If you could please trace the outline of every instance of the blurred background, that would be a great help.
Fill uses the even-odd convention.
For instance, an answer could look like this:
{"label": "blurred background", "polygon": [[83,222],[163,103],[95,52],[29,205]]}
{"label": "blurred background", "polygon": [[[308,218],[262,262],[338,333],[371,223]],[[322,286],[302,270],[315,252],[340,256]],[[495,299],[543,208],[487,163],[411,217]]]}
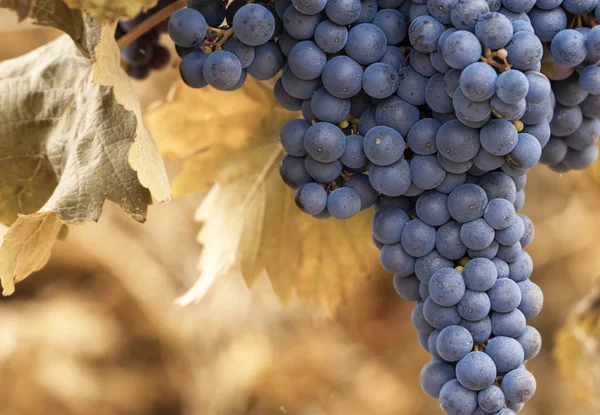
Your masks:
{"label": "blurred background", "polygon": [[[297,299],[284,308],[278,303],[265,277],[249,290],[240,276],[199,303],[182,309],[172,302],[198,278],[196,267],[201,247],[195,242],[199,226],[192,217],[203,195],[194,195],[151,207],[146,225],[134,222],[108,202],[99,223],[71,229],[67,242],[57,242],[49,265],[20,284],[14,296],[0,300],[0,415],[76,414],[173,415],[420,415],[441,413],[436,402],[419,390],[419,371],[430,355],[418,346],[416,331],[409,322],[413,304],[402,301],[393,290],[390,277],[382,271],[364,277],[359,288],[332,316]],[[538,379],[538,392],[522,413],[531,415],[578,414],[600,414],[598,344],[590,337],[586,350],[588,361],[569,363],[571,352],[557,364],[557,332],[572,316],[571,311],[597,286],[600,267],[600,184],[588,173],[555,174],[540,165],[530,174],[524,211],[535,223],[536,237],[529,249],[536,267],[532,279],[542,287],[546,300],[542,314],[528,323],[538,328],[545,339],[542,353],[528,366]],[[56,30],[16,24],[14,15],[0,11],[0,61],[19,56],[59,36]],[[154,73],[151,79],[137,84],[140,98],[145,108],[165,97],[178,72],[172,68]],[[571,382],[573,377],[582,377],[590,390],[583,392],[580,384]],[[182,166],[169,162],[168,169],[174,178]]]}

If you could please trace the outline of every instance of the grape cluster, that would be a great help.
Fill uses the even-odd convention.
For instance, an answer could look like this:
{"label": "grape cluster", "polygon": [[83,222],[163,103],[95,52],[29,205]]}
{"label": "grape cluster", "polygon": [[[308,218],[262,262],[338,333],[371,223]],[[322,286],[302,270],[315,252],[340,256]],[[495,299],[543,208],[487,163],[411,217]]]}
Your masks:
{"label": "grape cluster", "polygon": [[[145,34],[137,38],[121,50],[121,58],[124,63],[127,74],[132,78],[139,80],[147,78],[150,74],[152,70],[158,70],[167,66],[171,58],[169,50],[163,46],[159,44],[159,38],[162,33],[166,33],[168,20],[166,18],[165,21],[146,32]],[[138,14],[134,19],[125,21],[120,21],[116,28],[115,39],[119,39],[149,17],[170,4],[174,3],[174,0],[159,0],[158,4],[153,8],[143,13]]]}
{"label": "grape cluster", "polygon": [[[230,3],[228,7],[222,0],[188,0],[188,8],[178,10],[169,20],[169,35],[176,45],[177,52],[182,59],[180,66],[181,77],[188,86],[195,88],[202,88],[208,85],[220,90],[232,91],[240,88],[248,75],[260,80],[272,79],[281,69],[284,63],[284,55],[274,41],[281,29],[281,20],[269,5],[256,3],[247,4],[237,1]],[[228,26],[219,28],[225,18]]]}
{"label": "grape cluster", "polygon": [[540,161],[559,171],[584,168],[596,160],[600,123],[600,29],[595,28],[599,0],[278,0],[248,4],[243,0],[226,4],[213,0],[192,0],[171,18],[169,32],[182,59],[180,69],[183,80],[191,87],[211,86],[223,90],[239,89],[248,75],[264,81],[281,73],[274,86],[275,99],[286,109],[301,112],[303,118],[286,122],[279,135],[285,153],[279,169],[285,183],[296,190],[295,201],[301,210],[319,219],[351,217],[373,205],[372,239],[381,252],[381,265],[394,276],[393,284],[400,297],[417,303],[411,318],[422,346],[434,356],[421,372],[421,386],[426,393],[438,399],[446,415],[516,414],[535,393],[536,380],[524,365],[541,351],[541,334],[526,322],[542,309],[543,293],[530,279],[534,262],[524,249],[533,241],[534,229],[530,219],[519,212],[524,203],[528,171]]}

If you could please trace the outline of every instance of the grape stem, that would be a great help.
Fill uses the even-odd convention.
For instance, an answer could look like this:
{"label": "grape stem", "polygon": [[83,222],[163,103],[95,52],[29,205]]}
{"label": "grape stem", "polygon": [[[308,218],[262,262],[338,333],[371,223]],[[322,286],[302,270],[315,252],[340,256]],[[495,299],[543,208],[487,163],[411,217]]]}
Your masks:
{"label": "grape stem", "polygon": [[117,41],[117,45],[122,49],[168,18],[179,9],[186,7],[187,3],[187,0],[179,0],[160,10],[143,21],[122,37]]}

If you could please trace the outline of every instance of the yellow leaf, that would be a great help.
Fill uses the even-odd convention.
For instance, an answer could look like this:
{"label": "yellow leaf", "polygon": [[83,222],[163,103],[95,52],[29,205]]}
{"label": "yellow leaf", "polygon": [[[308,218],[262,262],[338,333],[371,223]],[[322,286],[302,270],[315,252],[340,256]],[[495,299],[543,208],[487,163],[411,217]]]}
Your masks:
{"label": "yellow leaf", "polygon": [[[0,248],[0,260],[7,257],[6,264],[17,268],[3,268],[0,277],[6,294],[14,292],[14,285],[47,261],[51,246],[57,236],[66,237],[67,229],[61,225],[98,221],[105,200],[114,202],[139,223],[145,221],[148,207],[152,202],[151,192],[161,201],[169,200],[170,190],[163,163],[157,148],[141,118],[141,111],[127,76],[120,67],[119,51],[114,40],[114,27],[103,27],[88,16],[80,16],[84,33],[77,44],[66,35],[24,56],[0,63],[0,149],[2,154],[0,166],[0,222],[12,225]],[[50,230],[48,224],[38,220],[38,215],[51,215],[59,222],[56,231],[39,235]],[[60,15],[49,14],[48,19],[60,19]]]}
{"label": "yellow leaf", "polygon": [[557,331],[554,355],[562,375],[570,383],[572,392],[575,398],[583,403],[597,400],[597,393],[600,388],[600,363],[599,359],[600,349],[600,284],[594,290],[581,301],[569,315],[566,323]]}
{"label": "yellow leaf", "polygon": [[0,251],[0,274],[3,290],[3,295],[11,295],[15,289],[15,283],[24,279],[30,274],[42,268],[49,259],[51,249],[61,229],[62,223],[55,212],[44,212],[19,217],[5,235]]}
{"label": "yellow leaf", "polygon": [[84,10],[89,15],[102,21],[113,22],[121,18],[130,19],[134,18],[140,11],[149,9],[155,6],[158,0],[65,0],[68,6],[72,8]]}
{"label": "yellow leaf", "polygon": [[[185,164],[183,172],[174,182],[173,192],[177,195],[205,189],[214,183],[198,210],[195,218],[203,224],[197,240],[204,245],[199,264],[201,275],[195,286],[177,301],[183,305],[203,297],[212,286],[232,275],[241,273],[250,287],[262,275],[266,274],[279,298],[285,301],[295,295],[332,308],[342,302],[377,265],[378,256],[370,238],[371,212],[366,211],[351,220],[342,221],[334,219],[320,221],[301,212],[294,204],[294,191],[284,184],[279,174],[279,163],[283,155],[278,136],[281,126],[296,115],[282,110],[275,102],[270,91],[249,77],[245,86],[235,93],[215,91],[211,89],[193,90],[178,85],[172,102],[167,103],[148,116],[149,123],[162,149],[171,155],[184,157],[197,152]],[[160,127],[168,120],[169,128]],[[182,127],[178,121],[182,112]],[[217,121],[218,128],[210,125]]]}

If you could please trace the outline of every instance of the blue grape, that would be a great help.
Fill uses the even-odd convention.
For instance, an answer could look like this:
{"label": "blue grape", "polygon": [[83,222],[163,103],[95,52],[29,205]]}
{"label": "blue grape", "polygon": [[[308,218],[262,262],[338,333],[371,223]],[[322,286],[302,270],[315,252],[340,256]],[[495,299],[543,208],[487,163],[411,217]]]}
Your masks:
{"label": "blue grape", "polygon": [[341,130],[335,125],[325,122],[319,122],[309,127],[306,132],[304,138],[304,144],[307,152],[311,157],[320,162],[329,163],[334,161],[340,158],[344,151],[346,142],[345,137]]}
{"label": "blue grape", "polygon": [[496,268],[498,272],[498,278],[508,278],[510,273],[508,264],[504,261],[498,258],[493,258],[492,261],[496,267]]}
{"label": "blue grape", "polygon": [[563,0],[537,0],[536,3],[536,7],[546,10],[550,10],[556,8],[561,4]]}
{"label": "blue grape", "polygon": [[452,260],[456,260],[464,256],[467,250],[460,237],[460,225],[454,221],[450,221],[438,228],[436,243],[436,248],[439,253],[445,257]]}
{"label": "blue grape", "polygon": [[581,87],[579,80],[576,76],[572,76],[567,79],[555,82],[554,86],[555,86],[553,93],[556,100],[559,104],[566,106],[573,106],[578,105],[585,100],[589,93]]}
{"label": "blue grape", "polygon": [[533,223],[530,218],[524,215],[520,215],[524,223],[525,229],[525,231],[523,236],[519,241],[523,248],[527,247],[533,240],[534,234],[534,227]]}
{"label": "blue grape", "polygon": [[384,55],[379,61],[379,62],[388,64],[394,68],[398,73],[405,64],[406,60],[401,50],[394,46],[388,46]]}
{"label": "blue grape", "polygon": [[496,367],[493,361],[486,353],[478,351],[472,351],[464,357],[457,363],[456,370],[457,378],[461,385],[472,391],[481,391],[492,385],[496,378]]}
{"label": "blue grape", "polygon": [[435,19],[444,25],[451,24],[450,13],[456,2],[456,0],[427,0],[426,4],[429,12]]}
{"label": "blue grape", "polygon": [[409,221],[409,217],[402,209],[395,207],[387,207],[379,211],[374,215],[372,223],[372,231],[375,238],[385,244],[395,244],[401,242],[401,235],[405,225]]}
{"label": "blue grape", "polygon": [[411,1],[408,14],[410,22],[411,21],[413,21],[422,16],[428,16],[429,14],[427,8],[425,4],[420,4],[412,2]]}
{"label": "blue grape", "polygon": [[[427,299],[430,296],[429,293],[428,285],[423,283],[421,283],[419,287],[419,294],[421,298],[421,300]],[[429,339],[428,342],[428,349],[430,352],[429,347]]]}
{"label": "blue grape", "polygon": [[508,159],[508,163],[515,169],[528,169],[534,166],[540,160],[542,148],[538,140],[532,135],[525,133],[519,133],[518,136],[517,144],[513,150],[512,150]]}
{"label": "blue grape", "polygon": [[527,102],[532,103],[538,103],[543,101],[548,98],[551,90],[550,82],[546,76],[541,73],[537,72],[530,72],[526,74],[529,85],[529,89],[526,98]]}
{"label": "blue grape", "polygon": [[373,103],[371,99],[363,90],[356,95],[350,98],[351,103],[351,107],[350,114],[354,117],[360,117],[364,111],[372,107]]}
{"label": "blue grape", "polygon": [[346,54],[362,65],[367,65],[379,61],[385,54],[387,47],[387,40],[384,32],[376,25],[369,23],[362,23],[350,29],[347,42],[344,48]]}
{"label": "blue grape", "polygon": [[415,153],[419,155],[431,155],[437,153],[437,148],[435,140],[437,132],[441,126],[439,122],[431,118],[424,118],[413,125],[409,131],[407,137],[407,143],[410,149]]}
{"label": "blue grape", "polygon": [[363,149],[363,137],[359,135],[351,135],[346,137],[346,143],[345,148],[340,160],[346,167],[353,169],[360,169],[365,167],[366,161],[366,156]]}
{"label": "blue grape", "polygon": [[408,30],[408,34],[411,44],[417,51],[425,53],[430,53],[436,50],[438,46],[438,39],[445,29],[444,25],[431,16],[419,16],[411,22]]}
{"label": "blue grape", "polygon": [[236,86],[242,75],[242,70],[240,61],[235,55],[227,51],[222,50],[220,51],[216,51],[207,56],[203,65],[203,75],[208,84],[217,89],[227,89]]}
{"label": "blue grape", "polygon": [[600,61],[600,29],[596,29],[594,26],[589,32],[586,39],[587,53],[586,59],[584,63],[589,65],[596,64]]}
{"label": "blue grape", "polygon": [[[291,0],[275,0],[274,3],[274,8],[278,17],[283,19],[283,14],[288,7],[292,4]],[[245,0],[244,3],[245,5]]]}
{"label": "blue grape", "polygon": [[310,99],[306,99],[308,100],[303,100],[301,108],[302,115],[304,119],[310,122],[312,122],[315,118],[310,107],[311,105]]}
{"label": "blue grape", "polygon": [[436,348],[441,357],[448,362],[457,362],[469,353],[473,347],[473,340],[468,330],[459,325],[450,325],[441,330],[436,342]]}
{"label": "blue grape", "polygon": [[520,242],[516,242],[515,244],[507,246],[503,245],[500,246],[497,255],[498,257],[507,263],[512,263],[517,260],[520,256],[522,252],[522,246]]}
{"label": "blue grape", "polygon": [[460,324],[461,318],[455,306],[447,307],[441,306],[434,302],[432,298],[428,297],[424,302],[423,313],[428,323],[437,329],[441,330],[449,326]]}
{"label": "blue grape", "polygon": [[384,125],[393,128],[405,137],[410,129],[416,122],[420,120],[420,114],[418,108],[405,102],[396,96],[393,96],[382,101],[377,107],[375,113],[375,119],[378,125]]}
{"label": "blue grape", "polygon": [[462,71],[455,69],[451,69],[444,74],[444,90],[449,97],[453,98],[455,92],[460,85],[460,78]]}
{"label": "blue grape", "polygon": [[361,0],[361,9],[360,14],[357,19],[353,22],[354,24],[367,23],[371,23],[373,20],[378,10],[377,0]]}
{"label": "blue grape", "polygon": [[473,221],[482,217],[486,206],[488,202],[487,196],[484,190],[480,186],[473,184],[463,184],[454,189],[450,194],[448,198],[448,209],[452,217],[458,221],[464,223]]}
{"label": "blue grape", "polygon": [[285,155],[282,160],[280,166],[280,173],[282,178],[287,185],[293,188],[297,188],[301,185],[312,181],[311,177],[306,170],[304,157],[294,157],[289,155]]}
{"label": "blue grape", "polygon": [[583,62],[587,54],[587,49],[584,36],[579,31],[568,29],[557,33],[552,40],[551,45],[551,49],[552,55],[557,63],[563,66],[570,67],[574,67]]}
{"label": "blue grape", "polygon": [[349,25],[359,18],[361,11],[361,2],[358,0],[328,0],[325,10],[328,18],[335,23],[341,25]]}
{"label": "blue grape", "polygon": [[327,0],[292,0],[292,3],[296,9],[300,12],[304,14],[310,15],[314,15],[320,13],[324,9],[327,4]]}
{"label": "blue grape", "polygon": [[439,152],[443,157],[455,162],[465,162],[470,160],[478,153],[480,146],[479,135],[477,130],[466,126],[457,120],[452,120],[442,125],[436,135],[436,143]]}
{"label": "blue grape", "polygon": [[504,119],[510,121],[516,121],[522,118],[527,110],[527,105],[525,99],[521,99],[521,100],[514,104],[510,104],[503,101],[496,95],[491,98],[490,102],[492,110],[494,114],[497,118]]}
{"label": "blue grape", "polygon": [[496,85],[496,92],[499,98],[506,103],[511,104],[517,104],[526,97],[529,89],[529,83],[527,77],[521,72],[517,70],[509,70],[502,73],[498,78]]}
{"label": "blue grape", "polygon": [[223,46],[223,49],[232,53],[239,59],[241,64],[242,68],[247,68],[253,61],[255,57],[255,49],[241,42],[235,38],[231,38],[227,40]]}
{"label": "blue grape", "polygon": [[[428,285],[432,275],[438,270],[444,268],[450,268],[453,266],[453,262],[442,255],[435,249],[428,254],[415,260],[414,270],[416,277],[424,284]],[[405,222],[409,221],[407,215]]]}
{"label": "blue grape", "polygon": [[548,119],[548,117],[552,118],[553,104],[550,99],[538,103],[534,103],[528,102],[526,105],[526,109],[522,116],[520,120],[527,125],[533,125],[538,124]]}
{"label": "blue grape", "polygon": [[[287,93],[283,86],[281,78],[276,81],[273,90],[273,94],[275,99],[278,104],[289,111],[296,111],[301,109],[302,100],[296,98]],[[234,88],[224,90],[234,90],[239,88],[242,85],[238,82]],[[244,70],[240,79],[243,82],[245,79],[246,71]]]}
{"label": "blue grape", "polygon": [[375,113],[372,109],[368,108],[361,114],[358,125],[358,133],[364,136],[369,130],[377,125],[376,119],[375,117]]}
{"label": "blue grape", "polygon": [[493,310],[499,313],[507,313],[515,310],[518,306],[522,298],[520,289],[516,282],[507,278],[498,278],[494,285],[488,292],[491,302],[492,311]]}
{"label": "blue grape", "polygon": [[471,260],[464,266],[463,277],[467,288],[475,291],[484,292],[492,288],[496,282],[498,275],[497,268],[491,260],[484,258],[476,258]]}
{"label": "blue grape", "polygon": [[428,80],[425,91],[425,98],[428,106],[434,111],[441,113],[449,113],[453,111],[452,99],[446,94],[443,87],[444,83],[444,74],[436,74]]}
{"label": "blue grape", "polygon": [[442,55],[439,49],[430,54],[430,60],[432,65],[438,72],[443,73],[445,74],[448,70],[453,69],[447,64]]}
{"label": "blue grape", "polygon": [[446,38],[441,47],[442,55],[450,67],[457,69],[463,69],[472,63],[479,61],[482,51],[481,44],[475,35],[465,30],[460,30],[451,34]]}
{"label": "blue grape", "polygon": [[198,46],[205,38],[208,26],[204,16],[196,10],[191,8],[184,8],[176,11],[169,20],[169,35],[173,41],[173,42],[182,47],[187,48]]}
{"label": "blue grape", "polygon": [[389,127],[383,126],[378,126],[371,129],[364,137],[363,145],[366,156],[372,163],[378,166],[388,166],[400,160],[404,153],[404,141],[401,135],[395,130]]}
{"label": "blue grape", "polygon": [[600,137],[600,120],[597,118],[588,118],[584,117],[581,126],[573,133],[565,137],[566,144],[570,147],[577,150],[583,150],[595,144]]}
{"label": "blue grape", "polygon": [[561,5],[564,9],[570,13],[575,14],[585,14],[590,12],[594,10],[598,4],[598,0],[563,0]]}
{"label": "blue grape", "polygon": [[498,336],[489,340],[485,351],[493,360],[497,369],[500,374],[507,373],[517,368],[523,364],[524,360],[524,351],[518,341],[512,338],[503,336]]}
{"label": "blue grape", "polygon": [[598,157],[598,148],[595,144],[581,151],[573,149],[569,149],[563,161],[564,165],[569,169],[574,170],[580,170],[584,169],[588,167],[594,163]]}
{"label": "blue grape", "polygon": [[460,78],[460,86],[463,93],[466,97],[473,101],[484,101],[492,97],[495,91],[496,85],[496,80],[500,81],[500,79],[506,72],[498,77],[491,66],[482,62],[476,62],[466,67],[462,72]]}
{"label": "blue grape", "polygon": [[320,88],[322,84],[320,79],[318,78],[314,80],[303,80],[295,76],[288,65],[283,68],[281,79],[283,87],[288,94],[297,99],[306,100],[310,99],[315,92]]}
{"label": "blue grape", "polygon": [[539,8],[537,7],[533,8],[529,14],[531,22],[536,34],[542,42],[551,42],[556,35],[567,28],[567,17],[564,11],[561,7],[557,7],[544,10]]}
{"label": "blue grape", "polygon": [[501,387],[507,399],[508,400],[513,403],[525,403],[533,396],[536,390],[536,382],[534,376],[524,368],[518,368],[507,373],[502,381]]}
{"label": "blue grape", "polygon": [[475,167],[479,168],[482,172],[489,172],[495,170],[503,165],[505,161],[504,157],[500,156],[493,155],[483,148],[480,148],[478,154],[474,157],[473,161]]}
{"label": "blue grape", "polygon": [[414,219],[407,223],[402,231],[401,240],[402,246],[408,254],[415,258],[424,256],[431,252],[435,248],[436,236],[436,232],[435,228],[426,224],[418,219]]}
{"label": "blue grape", "polygon": [[315,117],[323,121],[335,124],[339,123],[345,119],[349,115],[351,102],[347,99],[343,99],[335,97],[327,92],[326,88],[320,88],[315,93],[311,99],[311,110]]}
{"label": "blue grape", "polygon": [[494,240],[491,244],[482,250],[478,250],[468,249],[467,254],[472,258],[478,258],[493,259],[497,255],[500,245]]}
{"label": "blue grape", "polygon": [[214,1],[199,2],[195,2],[194,6],[188,5],[188,7],[192,7],[203,15],[209,27],[219,27],[223,21],[226,17],[226,3],[222,1],[218,0],[212,0]]}
{"label": "blue grape", "polygon": [[567,153],[568,149],[567,143],[563,139],[556,137],[551,137],[548,143],[542,150],[542,154],[539,160],[544,163],[553,166],[563,161]]}
{"label": "blue grape", "polygon": [[[380,258],[381,264],[385,270],[392,274],[401,278],[406,277],[412,274],[414,270],[415,259],[406,253],[400,242],[396,244],[387,244],[381,249]],[[436,327],[428,318],[427,320],[432,326]],[[425,314],[425,307],[424,312]]]}
{"label": "blue grape", "polygon": [[431,299],[438,305],[446,307],[453,306],[459,303],[465,293],[465,286],[463,278],[459,272],[452,268],[442,268],[434,273],[431,277],[429,283],[429,290]]}
{"label": "blue grape", "polygon": [[282,146],[287,153],[295,157],[301,157],[307,155],[304,142],[304,136],[306,132],[311,126],[310,122],[305,120],[295,119],[287,122],[282,128],[280,134],[280,139]]}
{"label": "blue grape", "polygon": [[512,23],[513,27],[513,33],[517,33],[523,31],[531,33],[535,33],[533,26],[528,22],[521,20],[519,20]]}
{"label": "blue grape", "polygon": [[451,380],[444,385],[441,390],[439,395],[440,405],[447,415],[455,415],[472,414],[477,407],[477,393],[464,387],[456,380]]}
{"label": "blue grape", "polygon": [[486,317],[490,311],[491,307],[489,298],[486,293],[469,290],[467,289],[462,299],[457,305],[457,309],[462,318],[469,321],[478,321]]}
{"label": "blue grape", "polygon": [[528,253],[524,252],[514,261],[509,264],[509,278],[516,282],[520,282],[525,280],[530,277],[533,270],[533,263],[531,258]]}
{"label": "blue grape", "polygon": [[524,315],[526,319],[532,318],[538,315],[542,308],[544,300],[544,297],[542,291],[538,285],[528,279],[518,283],[522,294],[522,300],[518,307],[518,308]]}
{"label": "blue grape", "polygon": [[449,364],[439,361],[431,361],[423,367],[420,373],[420,384],[423,391],[433,398],[438,398],[442,387],[448,382],[456,378],[454,367]]}
{"label": "blue grape", "polygon": [[408,23],[404,14],[394,9],[382,9],[376,13],[372,23],[380,28],[384,33],[386,37],[388,45],[396,45],[401,43],[406,37],[408,28]]}
{"label": "blue grape", "polygon": [[411,314],[411,321],[414,327],[421,333],[430,334],[434,329],[425,319],[423,315],[423,303],[418,303],[413,310]]}
{"label": "blue grape", "polygon": [[516,211],[520,210],[524,204],[525,200],[525,195],[524,190],[520,190],[517,194],[514,204],[515,208]]}
{"label": "blue grape", "polygon": [[583,114],[588,117],[600,117],[600,95],[588,95],[588,97],[581,103],[580,108]]}
{"label": "blue grape", "polygon": [[592,95],[596,95],[600,94],[600,67],[595,65],[591,65],[583,69],[584,70],[580,73],[579,82],[582,88],[587,92]]}
{"label": "blue grape", "polygon": [[504,245],[511,245],[517,242],[521,239],[524,234],[525,229],[523,221],[519,215],[516,215],[514,220],[512,224],[507,228],[496,232],[496,240],[500,243]]}
{"label": "blue grape", "polygon": [[121,50],[121,59],[130,67],[141,67],[148,64],[153,57],[154,43],[149,38],[141,37],[132,42]]}
{"label": "blue grape", "polygon": [[450,14],[452,25],[459,30],[466,30],[473,31],[475,28],[476,22],[482,18],[486,14],[490,11],[488,4],[485,0],[458,0],[454,7],[451,10]]}
{"label": "blue grape", "polygon": [[184,82],[189,86],[193,88],[202,88],[208,85],[208,83],[204,77],[203,72],[203,67],[206,60],[206,55],[198,50],[185,55],[181,61],[180,66],[180,74]]}
{"label": "blue grape", "polygon": [[322,19],[321,14],[307,15],[300,12],[292,5],[290,5],[283,14],[282,20],[285,31],[296,40],[305,41],[312,38],[315,33],[317,27],[320,23]]}
{"label": "blue grape", "polygon": [[468,249],[477,250],[482,250],[490,246],[494,239],[495,234],[494,230],[485,220],[480,218],[470,222],[464,223],[461,227],[460,235],[463,243]]}
{"label": "blue grape", "polygon": [[463,319],[459,324],[464,327],[469,331],[473,338],[474,344],[480,344],[486,342],[490,337],[492,333],[491,319],[486,316],[481,320],[473,322]]}
{"label": "blue grape", "polygon": [[421,189],[426,190],[433,189],[443,182],[444,177],[445,179],[446,172],[440,164],[436,156],[432,155],[424,156],[416,155],[411,160],[410,165],[412,182]]}
{"label": "blue grape", "polygon": [[327,203],[327,192],[319,185],[315,183],[307,183],[302,185],[296,190],[295,197],[296,205],[304,212],[313,215],[317,215],[325,210]]}
{"label": "blue grape", "polygon": [[452,104],[459,120],[464,124],[473,128],[481,128],[489,120],[492,110],[489,100],[486,100],[478,102],[468,99],[459,87],[454,93],[453,96]]}
{"label": "blue grape", "polygon": [[506,50],[508,54],[507,59],[515,69],[524,70],[528,70],[534,68],[541,60],[543,53],[543,47],[541,42],[536,35],[528,32],[520,32],[513,35],[512,39],[506,47]]}
{"label": "blue grape", "polygon": [[505,397],[500,387],[492,385],[485,389],[480,391],[478,395],[478,403],[481,408],[487,413],[495,413],[503,409],[505,405]]}
{"label": "blue grape", "polygon": [[[267,42],[255,48],[255,56],[253,61],[247,68],[248,73],[253,77],[260,80],[267,80],[272,78],[282,69],[284,62],[284,57],[279,47],[272,42]],[[216,52],[208,56],[213,56]]]}
{"label": "blue grape", "polygon": [[233,19],[233,29],[236,36],[243,43],[250,46],[258,46],[265,43],[271,39],[275,31],[275,19],[272,13],[264,6],[257,4],[246,4],[237,11]]}
{"label": "blue grape", "polygon": [[420,284],[418,280],[414,275],[409,275],[411,276],[403,277],[395,276],[393,280],[394,287],[397,293],[403,300],[408,301],[418,301],[422,298],[420,298],[419,290]]}
{"label": "blue grape", "polygon": [[530,22],[530,20],[527,13],[523,12],[513,12],[509,10],[504,7],[502,7],[497,11],[507,17],[511,22],[511,23],[518,20],[523,20],[529,22]]}
{"label": "blue grape", "polygon": [[515,216],[515,210],[513,205],[508,199],[497,198],[489,201],[484,212],[484,218],[489,225],[496,230],[500,230],[505,229],[514,223]]}
{"label": "blue grape", "polygon": [[328,20],[323,20],[316,28],[314,35],[314,40],[321,50],[327,53],[337,53],[343,49],[348,39],[348,30],[346,27],[338,25]]}
{"label": "blue grape", "polygon": [[291,50],[299,41],[293,38],[292,36],[285,32],[283,32],[279,37],[278,41],[278,45],[285,56],[288,56]]}
{"label": "blue grape", "polygon": [[310,80],[318,78],[321,74],[327,62],[327,56],[313,41],[302,41],[295,45],[291,50],[288,56],[288,64],[293,73],[299,78],[305,80]]}
{"label": "blue grape", "polygon": [[414,48],[410,53],[409,57],[410,61],[410,66],[420,74],[426,77],[430,77],[436,74],[437,70],[432,66],[429,54],[420,52]]}
{"label": "blue grape", "polygon": [[344,186],[355,190],[359,195],[361,202],[361,210],[366,209],[374,205],[379,195],[377,191],[372,187],[370,183],[367,175],[363,174],[354,174],[344,185]]}
{"label": "blue grape", "polygon": [[551,136],[550,123],[545,120],[540,123],[532,125],[525,125],[522,131],[524,133],[530,134],[536,138],[542,148],[546,146]]}
{"label": "blue grape", "polygon": [[[362,79],[362,86],[365,92],[371,97],[380,99],[389,97],[397,90],[399,81],[398,74],[393,67],[384,63],[373,63],[365,69]],[[340,72],[338,71],[338,76],[340,76]]]}
{"label": "blue grape", "polygon": [[363,69],[356,61],[344,55],[334,57],[328,61],[323,69],[321,76],[322,81],[325,88],[330,94],[337,98],[350,98],[360,92],[363,84]]}
{"label": "blue grape", "polygon": [[524,360],[530,360],[536,357],[539,353],[541,349],[542,343],[542,339],[540,334],[538,330],[531,326],[527,326],[524,332],[518,337],[516,339],[520,344],[524,351]]}
{"label": "blue grape", "polygon": [[405,193],[409,188],[411,184],[410,167],[407,161],[403,159],[401,159],[391,165],[387,166],[378,166],[374,165],[368,168],[369,174],[369,179],[374,189],[387,196],[399,196]]}
{"label": "blue grape", "polygon": [[[441,357],[437,351],[436,342],[437,344],[437,339],[439,336],[440,330],[435,329],[432,333],[430,333],[428,340],[428,348],[433,357],[438,359],[431,359],[434,361],[441,361]],[[427,296],[423,297],[421,297],[427,299],[429,296],[428,291],[428,287],[427,290]],[[427,287],[427,285],[425,284],[421,284],[421,287]],[[453,372],[451,373],[455,373],[453,367]],[[437,393],[439,394],[439,390]]]}
{"label": "blue grape", "polygon": [[416,212],[419,218],[425,223],[432,226],[440,226],[446,223],[451,218],[447,208],[447,195],[434,190],[431,190],[424,193],[417,199],[416,206]]}
{"label": "blue grape", "polygon": [[402,68],[398,74],[398,83],[397,94],[401,99],[410,104],[418,106],[425,104],[425,94],[428,78],[415,71],[412,67],[408,66],[409,67]]}
{"label": "blue grape", "polygon": [[354,189],[343,187],[334,190],[327,196],[327,209],[333,217],[340,219],[345,219],[354,216],[360,211],[361,203],[359,195]]}
{"label": "blue grape", "polygon": [[306,170],[311,177],[318,182],[327,183],[331,182],[337,179],[341,173],[343,167],[340,161],[336,160],[332,162],[324,163],[316,160],[309,156],[305,156],[305,166]]}
{"label": "blue grape", "polygon": [[520,310],[516,309],[506,313],[492,313],[491,317],[492,325],[492,331],[495,336],[503,336],[515,338],[521,335],[525,329],[526,325],[526,320],[524,315]]}

